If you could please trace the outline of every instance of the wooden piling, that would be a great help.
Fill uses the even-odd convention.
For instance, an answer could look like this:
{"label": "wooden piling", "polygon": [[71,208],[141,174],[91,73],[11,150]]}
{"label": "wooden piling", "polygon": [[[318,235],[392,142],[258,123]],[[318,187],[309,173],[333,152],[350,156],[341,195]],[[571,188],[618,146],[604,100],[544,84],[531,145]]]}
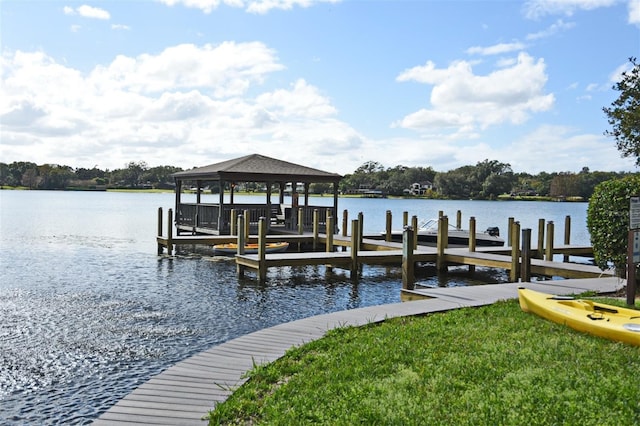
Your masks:
{"label": "wooden piling", "polygon": [[237,235],[238,228],[237,225],[237,213],[236,209],[231,209],[230,214],[230,235]]}
{"label": "wooden piling", "polygon": [[[334,251],[334,247],[333,242],[334,234],[331,232],[327,232],[326,235],[326,242],[325,247],[327,252],[332,252]],[[332,216],[328,216],[326,220],[327,220],[327,225],[326,225],[328,229],[333,229],[334,225],[334,219]]]}
{"label": "wooden piling", "polygon": [[319,235],[319,213],[318,209],[314,209],[313,214],[313,244],[312,242],[313,251],[316,251],[318,247]]}
{"label": "wooden piling", "polygon": [[385,241],[387,242],[391,242],[392,240],[392,233],[391,235],[392,229],[392,213],[389,209],[386,212],[386,220],[385,237]]}
{"label": "wooden piling", "polygon": [[351,223],[351,277],[356,279],[358,270],[358,261],[357,257],[359,249],[359,242],[360,238],[358,234],[359,232],[359,224],[357,219],[353,219]]}
{"label": "wooden piling", "polygon": [[520,235],[520,222],[514,221],[510,232],[512,243],[511,258],[510,281],[513,282],[517,282],[519,277],[520,257],[520,249],[519,245]]}
{"label": "wooden piling", "polygon": [[509,217],[508,219],[507,236],[508,241],[507,242],[507,246],[511,247],[512,245],[512,236],[511,231],[513,228],[514,219],[513,217]]}
{"label": "wooden piling", "polygon": [[417,216],[413,215],[412,218],[411,226],[414,230],[413,237],[414,249],[417,249],[418,243],[418,220]]}
{"label": "wooden piling", "polygon": [[456,229],[461,229],[462,225],[462,214],[461,210],[457,210],[456,215]]}
{"label": "wooden piling", "polygon": [[[403,228],[407,226],[408,224],[408,213],[407,211],[403,211],[403,215],[402,224]],[[418,232],[416,231],[418,230],[414,229],[415,232]]]}
{"label": "wooden piling", "polygon": [[[469,220],[469,247],[468,247],[470,252],[475,252],[476,250],[476,221],[475,217],[471,216]],[[475,272],[475,265],[469,265],[469,272]]]}
{"label": "wooden piling", "polygon": [[244,229],[245,237],[248,238],[249,238],[250,234],[250,214],[249,210],[244,210],[244,225],[245,231]]}
{"label": "wooden piling", "polygon": [[536,258],[541,259],[545,258],[544,257],[544,247],[545,225],[545,219],[541,218],[538,221],[538,232],[537,249]]}
{"label": "wooden piling", "polygon": [[[568,246],[569,244],[570,246],[571,223],[571,218],[568,214],[567,216],[565,216],[564,237],[564,244]],[[565,262],[569,262],[569,256],[570,255],[567,254],[563,255],[563,261]]]}
{"label": "wooden piling", "polygon": [[[162,207],[158,207],[157,226],[157,236],[162,236],[163,229],[163,212]],[[159,241],[157,244],[157,254],[160,255],[163,253],[163,246]]]}
{"label": "wooden piling", "polygon": [[448,217],[443,215],[439,216],[438,223],[437,239],[436,248],[437,254],[436,263],[436,267],[438,271],[442,272],[447,270],[447,266],[444,260],[444,254],[447,247],[448,241]]}
{"label": "wooden piling", "polygon": [[521,261],[521,265],[520,276],[522,282],[531,282],[531,228],[526,228],[522,230],[522,238]]}
{"label": "wooden piling", "polygon": [[405,227],[403,234],[402,270],[402,288],[405,290],[413,290],[415,287],[415,264],[413,258],[414,244],[413,246],[414,236],[414,230],[410,227]]}
{"label": "wooden piling", "polygon": [[363,237],[364,219],[363,212],[359,212],[358,215],[358,241],[357,239],[358,245],[358,251],[362,250]]}
{"label": "wooden piling", "polygon": [[[245,218],[243,214],[237,216],[237,254],[243,255],[245,251],[246,238],[245,229]],[[244,277],[245,270],[245,266],[242,265],[236,262],[237,269],[237,276],[240,278]]]}
{"label": "wooden piling", "polygon": [[348,235],[348,210],[344,209],[346,210],[343,210],[342,225],[342,236],[345,237]]}
{"label": "wooden piling", "polygon": [[266,279],[267,272],[266,259],[266,230],[267,226],[265,217],[260,217],[258,223],[258,250],[259,266],[258,270],[259,274],[259,280],[263,283]]}
{"label": "wooden piling", "polygon": [[554,236],[554,224],[552,220],[547,222],[546,236],[545,259],[549,261],[553,261]]}
{"label": "wooden piling", "polygon": [[299,207],[298,210],[298,216],[297,214],[298,220],[298,234],[301,235],[304,233],[304,209],[301,207]]}
{"label": "wooden piling", "polygon": [[167,254],[171,256],[173,253],[173,211],[171,208],[168,210],[167,225]]}

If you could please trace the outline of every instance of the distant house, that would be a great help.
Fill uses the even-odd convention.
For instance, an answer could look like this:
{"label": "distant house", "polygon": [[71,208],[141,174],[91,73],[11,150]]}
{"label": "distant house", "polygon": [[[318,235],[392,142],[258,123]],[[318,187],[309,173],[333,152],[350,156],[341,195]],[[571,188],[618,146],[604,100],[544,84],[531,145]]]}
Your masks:
{"label": "distant house", "polygon": [[427,180],[423,182],[418,182],[411,184],[410,188],[405,189],[403,192],[408,195],[418,196],[423,195],[428,191],[433,190],[433,184]]}

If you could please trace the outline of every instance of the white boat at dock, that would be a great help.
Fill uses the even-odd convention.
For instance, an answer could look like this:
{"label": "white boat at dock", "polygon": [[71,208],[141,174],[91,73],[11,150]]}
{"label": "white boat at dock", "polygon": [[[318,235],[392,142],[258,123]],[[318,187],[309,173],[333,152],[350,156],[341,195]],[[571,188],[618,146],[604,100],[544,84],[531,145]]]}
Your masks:
{"label": "white boat at dock", "polygon": [[[420,244],[435,246],[437,242],[438,228],[438,219],[429,219],[418,224],[417,235],[419,245]],[[491,246],[500,247],[504,246],[504,239],[499,236],[499,227],[491,227],[483,232],[476,232],[476,246],[491,247]],[[463,246],[468,246],[470,234],[468,230],[449,225],[448,234],[448,247]],[[402,241],[404,230],[391,230],[391,237],[392,241]],[[386,232],[382,232],[383,238]]]}

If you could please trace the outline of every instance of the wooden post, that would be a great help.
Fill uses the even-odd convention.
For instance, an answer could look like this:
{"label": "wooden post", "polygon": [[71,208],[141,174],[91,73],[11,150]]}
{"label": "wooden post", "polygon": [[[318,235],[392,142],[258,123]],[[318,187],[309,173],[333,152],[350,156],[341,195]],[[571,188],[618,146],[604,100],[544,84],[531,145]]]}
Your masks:
{"label": "wooden post", "polygon": [[[163,210],[162,207],[158,207],[157,228],[157,236],[160,237],[162,236],[163,218],[162,219],[163,214]],[[159,241],[157,244],[157,254],[160,255],[163,253],[163,246]]]}
{"label": "wooden post", "polygon": [[510,234],[512,235],[512,248],[511,259],[510,282],[517,282],[519,277],[520,255],[519,239],[520,233],[520,223],[516,221],[513,224]]}
{"label": "wooden post", "polygon": [[260,282],[265,282],[267,273],[266,260],[266,217],[260,217],[258,223],[258,247],[259,269],[259,278]]}
{"label": "wooden post", "polygon": [[358,251],[362,250],[363,230],[363,223],[364,221],[363,212],[359,212],[358,215],[358,226],[359,224],[358,233]]}
{"label": "wooden post", "polygon": [[345,237],[348,235],[348,210],[344,209],[346,210],[343,210],[342,225],[342,236]]}
{"label": "wooden post", "polygon": [[[408,212],[406,211],[404,211],[403,214],[402,224],[403,228],[407,226],[408,224]],[[417,231],[415,228],[414,231]]]}
{"label": "wooden post", "polygon": [[358,220],[354,219],[351,223],[351,278],[357,278],[358,266],[358,261],[357,256],[359,248],[359,227]]}
{"label": "wooden post", "polygon": [[250,235],[250,214],[249,210],[244,210],[244,221],[245,233],[245,237],[248,239]]}
{"label": "wooden post", "polygon": [[520,277],[522,282],[531,282],[531,229],[526,228],[522,230],[522,248],[521,273]]}
{"label": "wooden post", "polygon": [[173,252],[173,211],[171,208],[168,210],[167,229],[167,254],[172,256]]}
{"label": "wooden post", "polygon": [[[246,237],[245,230],[245,219],[244,215],[240,214],[237,218],[237,231],[238,229],[237,238],[237,254],[242,256],[245,252]],[[245,266],[236,263],[237,268],[237,276],[240,278],[244,277]]]}
{"label": "wooden post", "polygon": [[313,247],[313,251],[316,251],[318,246],[319,228],[319,213],[318,209],[314,209],[313,214],[313,244],[312,242]]}
{"label": "wooden post", "polygon": [[627,261],[627,266],[626,277],[627,281],[626,288],[626,302],[628,306],[633,307],[635,306],[636,287],[636,281],[635,266],[633,258],[634,256],[634,239],[636,230],[630,229],[628,233]]}
{"label": "wooden post", "polygon": [[413,252],[414,248],[413,244],[414,236],[413,237],[414,231],[411,227],[405,227],[403,234],[403,243],[402,266],[402,288],[406,290],[413,290],[415,287],[415,266],[413,258]]}
{"label": "wooden post", "polygon": [[456,217],[456,227],[457,229],[461,229],[462,223],[462,215],[461,210],[457,210]]}
{"label": "wooden post", "polygon": [[392,239],[391,230],[392,232],[392,213],[390,210],[386,210],[386,224],[385,241],[389,243]]}
{"label": "wooden post", "polygon": [[[571,218],[568,214],[565,218],[564,239],[564,244],[568,246],[569,244],[570,246],[571,223]],[[570,255],[566,254],[562,257],[564,262],[569,262],[569,256]]]}
{"label": "wooden post", "polygon": [[[471,216],[469,220],[469,251],[471,252],[475,252],[476,250],[476,221],[475,217]],[[469,272],[475,272],[475,265],[469,265]]]}
{"label": "wooden post", "polygon": [[237,213],[236,209],[231,209],[230,214],[230,224],[231,228],[230,229],[230,235],[237,235],[238,230],[237,223]]}
{"label": "wooden post", "polygon": [[513,217],[509,217],[508,219],[507,236],[508,240],[507,242],[507,246],[511,247],[512,245],[512,236],[511,232],[513,228],[514,219]]}
{"label": "wooden post", "polygon": [[301,235],[304,233],[304,211],[302,207],[299,207],[298,210],[298,234]]}
{"label": "wooden post", "polygon": [[[326,251],[329,252],[334,252],[333,239],[334,234],[330,232],[326,233]],[[333,224],[334,220],[332,216],[328,216],[330,217],[327,217],[327,228],[332,229],[333,229]]]}
{"label": "wooden post", "polygon": [[537,251],[536,256],[539,260],[544,258],[544,240],[545,230],[544,232],[545,226],[545,219],[541,218],[538,221],[538,234]]}
{"label": "wooden post", "polygon": [[446,263],[444,259],[445,248],[447,248],[448,238],[448,217],[443,215],[439,217],[438,221],[437,244],[436,246],[437,250],[436,267],[438,271],[446,271],[447,267]]}
{"label": "wooden post", "polygon": [[439,219],[444,216],[444,212],[441,210],[439,210],[438,215],[438,219]]}
{"label": "wooden post", "polygon": [[418,243],[418,220],[417,216],[413,215],[412,218],[411,226],[414,230],[413,237],[414,249],[417,249]]}
{"label": "wooden post", "polygon": [[547,227],[546,232],[547,234],[545,252],[545,260],[553,261],[554,239],[554,225],[553,221],[547,221]]}

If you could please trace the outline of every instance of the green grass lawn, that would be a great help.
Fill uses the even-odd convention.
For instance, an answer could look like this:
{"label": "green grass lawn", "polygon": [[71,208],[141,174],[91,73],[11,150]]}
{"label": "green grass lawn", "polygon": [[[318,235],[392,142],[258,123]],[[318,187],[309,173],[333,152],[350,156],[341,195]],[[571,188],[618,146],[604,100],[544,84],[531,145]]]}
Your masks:
{"label": "green grass lawn", "polygon": [[254,367],[247,382],[210,413],[210,424],[257,424],[280,425],[305,424],[355,425],[640,425],[640,348],[579,333],[520,310],[516,300],[478,308],[468,308],[423,316],[389,320],[377,325],[356,328],[348,327],[332,331],[324,338],[291,350],[282,358],[270,364]]}

